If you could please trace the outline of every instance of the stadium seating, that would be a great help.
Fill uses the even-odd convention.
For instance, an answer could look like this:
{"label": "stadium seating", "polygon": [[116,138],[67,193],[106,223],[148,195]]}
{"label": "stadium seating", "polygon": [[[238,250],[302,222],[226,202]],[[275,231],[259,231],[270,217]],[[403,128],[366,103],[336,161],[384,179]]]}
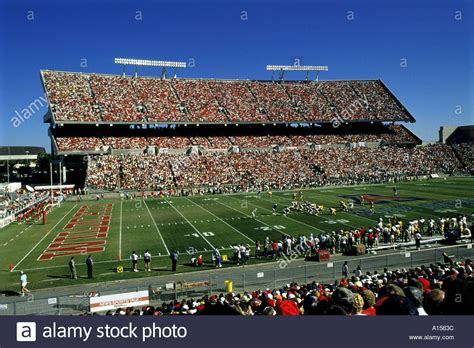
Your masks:
{"label": "stadium seating", "polygon": [[43,71],[42,75],[46,92],[50,99],[53,116],[57,121],[118,122],[203,122],[225,123],[229,121],[236,122],[289,122],[316,121],[320,122],[382,121],[399,120],[411,122],[412,118],[408,113],[380,81],[346,81],[308,82],[236,81],[181,79],[163,80],[156,78],[126,77],[120,76]]}
{"label": "stadium seating", "polygon": [[78,121],[95,122],[100,120],[100,110],[92,96],[92,93],[87,75],[70,73],[48,72],[44,72],[43,75],[45,89],[50,101],[50,109],[58,120],[69,121]]}
{"label": "stadium seating", "polygon": [[249,88],[252,82],[246,81],[227,81],[209,80],[209,85],[213,94],[220,105],[226,110],[228,119],[234,122],[268,122],[269,118],[259,111],[259,106],[255,97],[252,93]]}
{"label": "stadium seating", "polygon": [[250,83],[249,86],[252,93],[256,98],[259,106],[259,112],[265,114],[270,121],[285,122],[297,122],[305,120],[303,116],[296,111],[295,105],[281,84],[270,82],[260,82],[256,81]]}
{"label": "stadium seating", "polygon": [[136,94],[138,102],[141,105],[145,107],[145,116],[149,122],[182,122],[187,121],[186,115],[180,106],[177,98],[169,82],[170,81],[152,78],[134,78],[132,81],[132,85]]}
{"label": "stadium seating", "polygon": [[188,137],[180,136],[176,136],[172,137],[168,136],[164,136],[160,137],[148,137],[147,140],[148,145],[153,146],[155,146],[159,148],[173,148],[178,149],[187,148],[191,146],[191,142],[189,138]]}
{"label": "stadium seating", "polygon": [[97,151],[104,145],[99,137],[56,137],[55,139],[58,147],[58,151],[66,152],[93,151]]}
{"label": "stadium seating", "polygon": [[147,146],[155,146],[159,148],[188,148],[192,145],[198,145],[210,149],[227,149],[233,145],[243,148],[267,148],[274,145],[278,145],[290,147],[302,147],[311,144],[323,145],[336,144],[379,142],[389,145],[417,145],[421,141],[408,131],[405,127],[398,125],[389,125],[373,129],[368,126],[368,130],[349,133],[333,130],[333,134],[290,135],[286,136],[270,134],[264,135],[206,136],[171,136],[131,137],[102,137],[92,136],[88,137],[60,136],[55,137],[59,152],[94,152],[102,148],[104,144],[115,149],[143,149]]}
{"label": "stadium seating", "polygon": [[227,119],[223,112],[220,111],[218,104],[208,85],[206,80],[179,80],[177,79],[172,81],[173,88],[175,89],[179,99],[183,102],[186,107],[188,119],[192,122],[225,122]]}
{"label": "stadium seating", "polygon": [[460,143],[458,144],[453,144],[451,145],[454,151],[460,160],[470,173],[474,173],[474,144],[472,143]]}
{"label": "stadium seating", "polygon": [[92,91],[98,104],[100,104],[102,109],[102,120],[109,122],[140,122],[144,121],[144,117],[143,113],[139,111],[137,98],[135,96],[131,83],[131,78],[115,76],[96,75],[92,74],[89,79]]}
{"label": "stadium seating", "polygon": [[113,148],[114,149],[144,149],[147,145],[147,140],[143,137],[104,137],[102,140],[105,145]]}
{"label": "stadium seating", "polygon": [[[215,153],[184,155],[154,156],[131,155],[118,157],[96,156],[97,165],[93,166],[89,163],[87,184],[92,187],[104,189],[114,189],[120,187],[133,186],[121,184],[117,173],[115,181],[101,181],[95,178],[104,176],[100,172],[104,170],[108,172],[112,168],[120,168],[126,165],[129,172],[139,177],[144,168],[149,168],[153,162],[160,161],[163,180],[159,183],[166,186],[189,187],[230,187],[234,190],[250,189],[259,190],[271,188],[276,189],[286,189],[307,186],[316,186],[340,184],[377,183],[436,173],[450,173],[466,171],[449,145],[435,144],[415,148],[391,147],[379,147],[373,148],[363,147],[351,148],[343,147],[314,150],[304,149],[280,152],[257,151],[234,153]],[[148,182],[146,180],[137,186],[141,189],[156,187],[156,181]],[[200,144],[205,141],[210,142],[207,138],[192,137],[194,144]],[[113,147],[122,148],[122,143],[112,143]],[[144,146],[144,139],[139,143]],[[127,140],[124,145],[130,144]],[[172,174],[167,170],[171,168]]]}

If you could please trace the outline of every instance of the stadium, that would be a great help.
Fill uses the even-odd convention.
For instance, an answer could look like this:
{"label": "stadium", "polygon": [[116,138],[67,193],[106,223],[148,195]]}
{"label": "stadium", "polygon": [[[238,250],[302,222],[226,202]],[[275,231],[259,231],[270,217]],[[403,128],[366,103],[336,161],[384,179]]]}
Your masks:
{"label": "stadium", "polygon": [[[120,59],[115,62],[123,66],[123,75],[40,70],[40,78],[49,106],[43,121],[48,124],[52,158],[59,168],[50,182],[29,186],[8,184],[3,187],[0,245],[9,252],[0,259],[3,314],[62,314],[92,312],[127,314],[310,314],[375,313],[375,301],[368,294],[388,292],[390,301],[399,301],[397,314],[431,312],[430,314],[472,314],[472,274],[473,148],[472,127],[458,127],[438,143],[426,144],[405,126],[416,120],[382,80],[321,80],[318,74],[328,69],[320,66],[266,66],[272,74],[269,80],[235,80],[177,77],[176,69],[185,67],[187,63]],[[125,67],[151,65],[163,68],[162,76],[125,75]],[[470,306],[456,304],[444,277],[459,285]],[[127,293],[144,292],[146,306],[141,310],[126,308],[143,302],[128,302]],[[306,71],[306,80],[284,80],[284,76],[294,70]],[[402,287],[414,303],[411,307],[394,295]],[[447,294],[442,306],[427,294],[430,290]],[[336,296],[348,296],[346,292],[354,293],[354,305],[336,301]],[[125,294],[115,305],[103,306],[104,299]],[[18,271],[29,276],[18,293]],[[389,305],[377,302],[377,312],[390,311]],[[175,69],[173,78],[166,76],[169,69]],[[316,80],[307,78],[316,71]]]}

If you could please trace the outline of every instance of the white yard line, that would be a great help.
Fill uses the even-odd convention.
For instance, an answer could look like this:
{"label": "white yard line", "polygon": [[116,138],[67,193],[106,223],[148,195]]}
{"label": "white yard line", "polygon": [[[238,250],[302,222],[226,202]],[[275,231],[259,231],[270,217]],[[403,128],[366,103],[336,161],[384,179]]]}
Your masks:
{"label": "white yard line", "polygon": [[[294,219],[283,215],[280,215],[283,217],[287,219],[291,220],[295,222],[306,226],[316,230],[316,231],[323,232],[327,232],[323,230],[311,225],[305,223]],[[273,212],[270,210],[262,207],[262,206],[254,204],[255,203],[247,202],[250,204],[256,207],[264,210],[269,212]],[[228,197],[230,197],[240,202],[242,201],[240,199],[230,196]],[[258,221],[260,221],[259,219]],[[268,224],[267,226],[269,226]]]}
{"label": "white yard line", "polygon": [[188,200],[199,207],[213,216],[224,223],[225,224],[244,237],[251,241],[253,243],[255,243],[255,241],[228,223],[210,211],[206,209],[199,204],[191,200],[187,197],[184,197]]}
{"label": "white yard line", "polygon": [[123,259],[122,258],[122,208],[123,202],[121,198],[120,205],[120,216],[119,233],[119,260]]}
{"label": "white yard line", "polygon": [[52,231],[63,221],[65,217],[69,215],[72,210],[77,206],[77,202],[68,212],[68,213],[63,216],[45,235],[41,238],[39,242],[35,244],[31,250],[17,263],[15,265],[12,269],[13,272],[31,253],[51,232]]}
{"label": "white yard line", "polygon": [[191,222],[175,207],[165,198],[165,201],[168,202],[169,206],[171,206],[184,220],[188,222],[188,223],[203,239],[211,246],[212,250],[216,247],[211,243],[209,241]]}
{"label": "white yard line", "polygon": [[169,249],[168,248],[160,231],[152,215],[150,210],[147,205],[145,200],[143,200],[144,204],[147,209],[152,220],[154,224],[159,236],[161,240],[162,241],[167,253],[167,255],[170,255]]}

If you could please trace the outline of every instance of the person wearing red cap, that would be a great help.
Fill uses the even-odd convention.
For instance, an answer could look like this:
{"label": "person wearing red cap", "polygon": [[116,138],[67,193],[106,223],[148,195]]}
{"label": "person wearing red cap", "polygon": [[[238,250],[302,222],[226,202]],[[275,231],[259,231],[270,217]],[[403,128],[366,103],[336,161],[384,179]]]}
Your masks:
{"label": "person wearing red cap", "polygon": [[295,316],[299,315],[299,310],[298,306],[295,301],[291,300],[284,300],[279,303],[277,310],[278,314],[284,316]]}

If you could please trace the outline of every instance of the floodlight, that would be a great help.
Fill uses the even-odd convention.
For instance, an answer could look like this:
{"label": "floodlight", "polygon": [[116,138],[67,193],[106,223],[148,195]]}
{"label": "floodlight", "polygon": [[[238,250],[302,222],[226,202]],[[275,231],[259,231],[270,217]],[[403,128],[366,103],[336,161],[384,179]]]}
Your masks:
{"label": "floodlight", "polygon": [[186,68],[186,62],[164,61],[147,60],[141,59],[116,58],[114,60],[115,65],[116,64],[126,65],[145,66],[152,66],[167,67],[182,68]]}
{"label": "floodlight", "polygon": [[275,65],[267,65],[266,68],[267,71],[272,71],[272,81],[274,76],[275,71],[281,72],[280,73],[280,80],[283,80],[286,71],[305,71],[306,73],[306,80],[308,80],[308,75],[310,71],[315,71],[316,73],[316,81],[320,80],[319,79],[319,72],[322,71],[328,71],[328,66],[301,66],[295,65],[291,66]]}
{"label": "floodlight", "polygon": [[328,71],[328,66],[293,66],[271,65],[267,65],[266,68],[267,71]]}

